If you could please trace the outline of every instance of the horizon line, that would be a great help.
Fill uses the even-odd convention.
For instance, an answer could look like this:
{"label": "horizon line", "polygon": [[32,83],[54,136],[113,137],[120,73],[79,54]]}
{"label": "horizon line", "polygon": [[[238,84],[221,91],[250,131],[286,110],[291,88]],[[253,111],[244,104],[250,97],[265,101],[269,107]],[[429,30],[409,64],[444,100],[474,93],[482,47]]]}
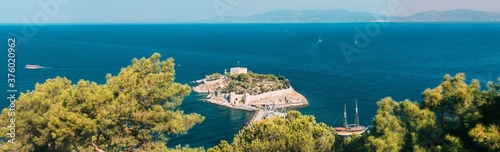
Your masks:
{"label": "horizon line", "polygon": [[[236,24],[247,23],[276,23],[274,22],[262,22],[232,21],[228,22],[220,21],[205,21],[219,17],[217,16],[213,16],[208,18],[202,19],[191,20],[177,19],[169,19],[163,22],[161,21],[136,21],[138,22],[130,21],[121,21],[110,23],[112,22],[64,22],[44,23],[47,24],[194,24],[199,24],[197,23],[206,24],[234,23]],[[293,11],[297,12],[298,11],[307,11],[330,10],[343,10],[349,12],[355,12],[370,13],[378,15],[385,15],[372,12],[362,11],[353,11],[341,8],[330,8],[328,9],[304,9],[300,10],[284,9],[278,9],[261,13],[251,15],[241,16],[224,16],[227,17],[246,17],[263,14],[275,11],[284,10]],[[388,15],[391,17],[409,17],[421,13],[430,12],[434,11],[443,12],[459,10],[464,10],[480,12],[498,13],[500,16],[500,12],[492,11],[485,11],[469,9],[465,9],[459,8],[460,9],[440,10],[432,10],[417,12],[411,15],[404,16]],[[284,22],[287,23],[366,23],[371,21],[361,21],[359,22]],[[500,22],[498,21],[422,21],[425,22]],[[25,24],[27,23],[15,22],[0,22],[0,24]],[[411,21],[382,21],[385,22],[413,22]],[[36,25],[42,25],[38,23],[36,24],[30,23]],[[420,21],[412,21],[415,22],[422,22]],[[376,22],[378,21],[373,21]],[[280,22],[275,22],[278,23]]]}
{"label": "horizon line", "polygon": [[500,21],[371,21],[373,22],[367,21],[362,21],[358,22],[117,22],[113,23],[101,22],[60,22],[41,24],[37,24],[31,23],[33,24],[19,23],[0,23],[0,25],[33,25],[37,26],[56,25],[153,25],[158,24],[156,25],[177,24],[338,24],[361,23],[500,23]]}

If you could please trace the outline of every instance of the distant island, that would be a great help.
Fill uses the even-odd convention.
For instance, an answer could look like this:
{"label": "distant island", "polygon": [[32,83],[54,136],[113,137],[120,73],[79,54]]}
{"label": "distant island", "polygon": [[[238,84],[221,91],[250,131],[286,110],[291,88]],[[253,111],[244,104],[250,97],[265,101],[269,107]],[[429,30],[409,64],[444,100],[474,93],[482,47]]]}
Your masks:
{"label": "distant island", "polygon": [[196,21],[196,22],[219,23],[334,23],[357,22],[500,22],[500,13],[496,12],[478,11],[465,9],[461,9],[442,11],[429,11],[417,13],[409,16],[390,16],[366,12],[362,12],[350,11],[342,9],[331,9],[309,10],[302,10],[298,11],[292,10],[284,10],[282,9],[249,16],[224,16],[223,20],[219,17],[215,17],[208,19]]}
{"label": "distant island", "polygon": [[274,108],[278,108],[304,106],[308,105],[307,99],[302,95],[294,90],[290,84],[289,80],[282,76],[277,76],[270,74],[258,74],[247,70],[247,68],[240,67],[230,68],[230,73],[225,70],[224,74],[216,73],[211,74],[200,80],[194,81],[200,85],[193,87],[193,91],[200,93],[207,93],[206,101],[231,108],[248,110],[253,111],[265,109],[267,107],[271,106]]}

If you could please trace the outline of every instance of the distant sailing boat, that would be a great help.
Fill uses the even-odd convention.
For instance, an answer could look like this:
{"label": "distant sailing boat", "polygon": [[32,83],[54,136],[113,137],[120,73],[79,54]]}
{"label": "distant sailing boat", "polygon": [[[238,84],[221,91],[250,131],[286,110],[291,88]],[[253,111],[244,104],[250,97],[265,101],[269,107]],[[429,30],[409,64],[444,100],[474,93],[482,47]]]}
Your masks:
{"label": "distant sailing boat", "polygon": [[321,38],[320,36],[318,41],[319,43],[323,42],[321,39]]}
{"label": "distant sailing boat", "polygon": [[344,104],[344,113],[343,126],[341,127],[335,127],[335,129],[340,136],[350,136],[355,133],[357,134],[361,134],[365,132],[367,129],[367,127],[361,126],[359,123],[358,108],[357,103],[357,99],[356,101],[356,107],[355,112],[356,110],[355,117],[355,124],[348,124],[347,121],[346,104]]}

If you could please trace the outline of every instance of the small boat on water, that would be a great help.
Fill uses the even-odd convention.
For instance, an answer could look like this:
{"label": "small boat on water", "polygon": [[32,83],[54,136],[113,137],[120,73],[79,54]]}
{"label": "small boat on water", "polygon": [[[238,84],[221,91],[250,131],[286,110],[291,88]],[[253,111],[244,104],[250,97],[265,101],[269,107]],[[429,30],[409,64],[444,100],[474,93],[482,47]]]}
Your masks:
{"label": "small boat on water", "polygon": [[336,130],[338,135],[343,136],[350,136],[353,134],[361,134],[365,132],[368,128],[360,125],[359,123],[358,108],[357,103],[357,99],[356,102],[356,107],[355,112],[356,110],[355,117],[355,123],[353,124],[348,124],[347,121],[346,106],[344,103],[344,113],[343,126],[341,127],[335,127],[335,131]]}
{"label": "small boat on water", "polygon": [[40,69],[45,68],[39,65],[32,65],[28,64],[24,67],[27,69]]}
{"label": "small boat on water", "polygon": [[319,37],[318,41],[319,43],[323,42],[321,39],[321,37]]}

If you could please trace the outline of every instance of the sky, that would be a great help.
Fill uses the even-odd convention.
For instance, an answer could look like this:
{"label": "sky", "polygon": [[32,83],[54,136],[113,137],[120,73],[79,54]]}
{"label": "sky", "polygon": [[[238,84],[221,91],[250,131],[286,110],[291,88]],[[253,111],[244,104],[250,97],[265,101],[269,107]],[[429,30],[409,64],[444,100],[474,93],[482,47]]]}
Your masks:
{"label": "sky", "polygon": [[407,16],[415,13],[433,10],[469,9],[474,10],[500,12],[500,0],[141,0],[143,1],[135,0],[5,0],[0,5],[0,23],[23,23],[27,22],[44,23],[156,23],[168,22],[177,20],[182,21],[189,21],[198,20],[221,16],[245,16],[258,14],[278,9],[301,10],[326,9],[345,9],[351,11],[376,12],[383,10],[387,10],[389,4],[400,3],[402,11],[394,16]]}

